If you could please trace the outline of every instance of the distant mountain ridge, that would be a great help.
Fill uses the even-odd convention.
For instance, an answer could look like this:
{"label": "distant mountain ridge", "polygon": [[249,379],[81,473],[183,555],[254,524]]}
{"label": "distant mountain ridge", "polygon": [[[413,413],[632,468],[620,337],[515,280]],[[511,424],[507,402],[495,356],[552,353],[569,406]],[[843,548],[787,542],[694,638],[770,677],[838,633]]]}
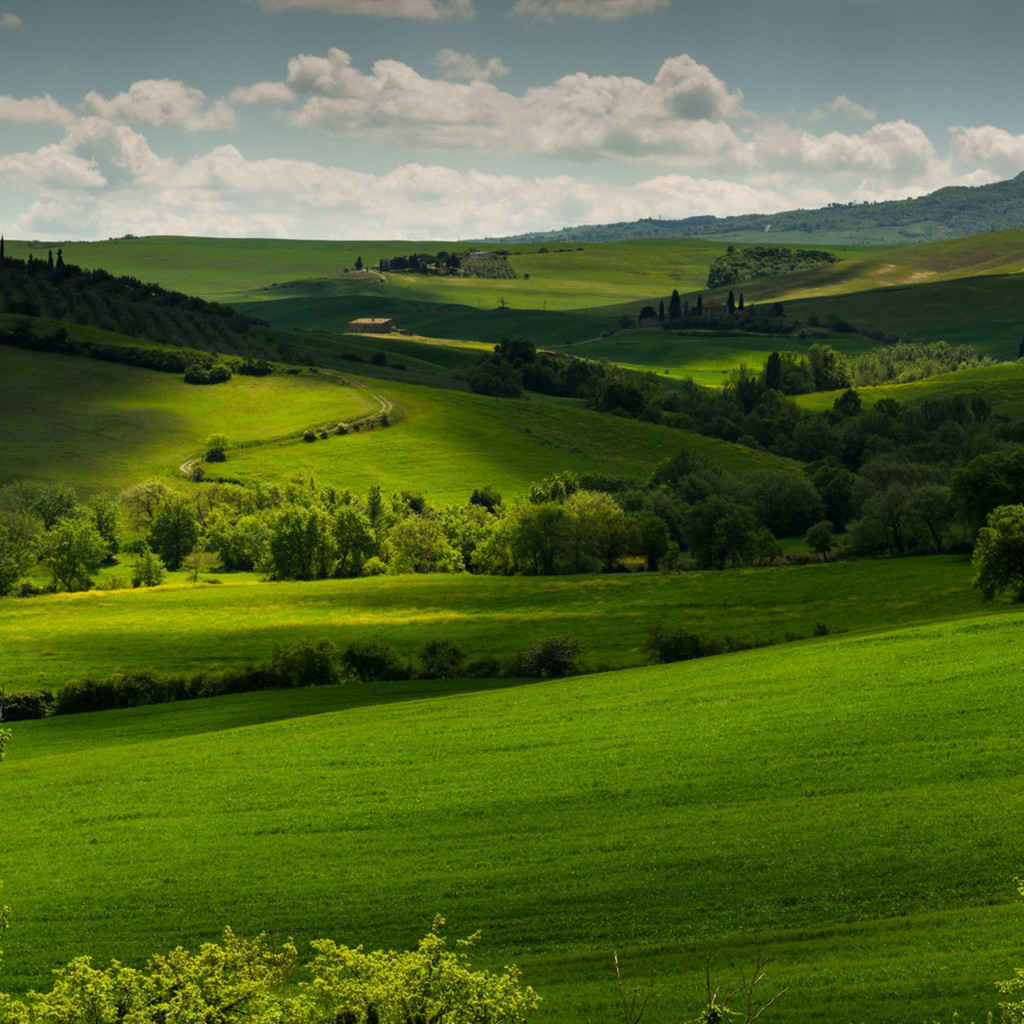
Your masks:
{"label": "distant mountain ridge", "polygon": [[729,238],[739,240],[817,241],[822,244],[869,244],[920,243],[968,236],[1024,226],[1024,172],[1011,179],[982,186],[952,186],[918,198],[872,203],[833,204],[817,210],[800,209],[770,214],[754,214],[725,217],[706,215],[674,220],[647,218],[631,222],[579,226],[485,240],[489,242],[516,243],[603,242],[656,238]]}

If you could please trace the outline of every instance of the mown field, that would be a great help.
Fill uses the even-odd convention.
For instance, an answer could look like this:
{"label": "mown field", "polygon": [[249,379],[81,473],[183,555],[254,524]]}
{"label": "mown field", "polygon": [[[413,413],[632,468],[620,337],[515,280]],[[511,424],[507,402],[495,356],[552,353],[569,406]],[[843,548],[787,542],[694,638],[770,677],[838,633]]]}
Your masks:
{"label": "mown field", "polygon": [[220,584],[175,584],[149,590],[96,591],[0,601],[0,685],[10,691],[59,686],[68,679],[145,669],[165,674],[212,669],[268,659],[277,643],[329,640],[341,646],[371,636],[412,657],[431,638],[449,639],[472,657],[510,657],[549,635],[570,635],[579,639],[588,666],[617,668],[647,663],[645,644],[649,631],[658,625],[760,643],[810,636],[819,622],[834,632],[867,630],[984,613],[984,606],[970,584],[972,572],[967,558],[946,556],[671,575],[643,574],[577,577],[409,576],[311,582],[264,583],[249,575],[213,574]]}
{"label": "mown field", "polygon": [[996,1002],[991,982],[1019,964],[1022,909],[1012,895],[1022,856],[1015,823],[1024,811],[1019,746],[1020,613],[853,638],[833,638],[683,664],[511,687],[463,683],[267,693],[18,725],[0,776],[0,804],[18,811],[5,816],[0,872],[14,915],[6,940],[5,983],[14,990],[45,983],[50,968],[82,951],[136,962],[155,949],[214,937],[223,925],[305,939],[325,934],[370,947],[411,943],[441,911],[455,935],[483,929],[478,959],[495,966],[514,960],[545,997],[541,1020],[615,1020],[611,951],[618,948],[628,980],[643,983],[654,970],[657,996],[646,1019],[661,1024],[687,1019],[700,1005],[704,955],[730,981],[761,952],[771,957],[770,980],[792,987],[775,1019],[792,1022],[835,1020],[890,1024],[948,1018],[954,1008],[977,1020]]}

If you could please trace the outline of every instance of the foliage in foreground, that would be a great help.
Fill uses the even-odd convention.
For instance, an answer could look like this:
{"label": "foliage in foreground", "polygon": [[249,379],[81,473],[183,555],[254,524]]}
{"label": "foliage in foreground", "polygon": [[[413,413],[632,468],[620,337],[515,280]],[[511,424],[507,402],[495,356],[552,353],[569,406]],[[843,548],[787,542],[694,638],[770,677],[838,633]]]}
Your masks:
{"label": "foliage in foreground", "polygon": [[[459,941],[460,952],[450,951],[441,930],[444,918],[437,917],[430,931],[412,951],[366,951],[322,939],[311,943],[316,956],[305,965],[291,940],[276,948],[264,934],[248,940],[227,929],[221,943],[205,943],[195,954],[182,948],[151,958],[141,970],[113,961],[108,968],[95,968],[90,957],[80,957],[56,972],[53,986],[49,992],[30,992],[22,1001],[0,993],[0,1024],[79,1024],[84,1021],[135,1024],[201,1024],[237,1022],[256,1024],[521,1024],[539,1006],[539,998],[530,986],[522,986],[518,970],[512,965],[497,973],[473,969],[466,953],[478,936]],[[312,980],[293,983],[299,970],[307,971]]]}

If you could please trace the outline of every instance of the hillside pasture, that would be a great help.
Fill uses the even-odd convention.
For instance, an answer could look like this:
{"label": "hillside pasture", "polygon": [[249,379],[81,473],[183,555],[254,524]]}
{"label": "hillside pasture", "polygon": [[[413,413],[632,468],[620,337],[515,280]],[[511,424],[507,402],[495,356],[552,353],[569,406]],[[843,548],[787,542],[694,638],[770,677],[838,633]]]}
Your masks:
{"label": "hillside pasture", "polygon": [[135,963],[157,950],[215,937],[224,925],[305,941],[322,934],[369,947],[410,945],[440,911],[453,935],[484,931],[476,960],[494,967],[515,960],[544,997],[539,1020],[612,1020],[617,1002],[610,952],[618,950],[630,986],[655,974],[656,996],[646,1020],[666,1024],[690,1017],[700,1005],[705,955],[727,985],[761,953],[771,957],[770,985],[791,987],[776,1017],[795,1024],[834,1020],[895,1022],[948,1019],[954,1008],[979,1021],[997,999],[991,983],[1019,964],[1022,911],[1013,894],[1021,847],[1011,823],[1024,813],[1024,783],[1017,747],[1022,615],[1016,614],[730,655],[703,661],[510,687],[458,682],[268,693],[19,724],[0,775],[0,803],[19,812],[5,817],[0,872],[16,916],[5,942],[5,985],[15,990],[46,984],[50,969],[82,952]]}
{"label": "hillside pasture", "polygon": [[280,374],[260,378],[241,376],[211,387],[189,385],[178,375],[97,360],[2,347],[0,359],[0,480],[23,479],[69,482],[85,491],[116,490],[154,475],[171,475],[185,459],[201,454],[204,441],[211,433],[224,432],[235,445],[296,433],[311,425],[353,417],[377,409],[371,390],[352,386],[338,375]]}
{"label": "hillside pasture", "polygon": [[568,634],[580,640],[588,666],[620,667],[646,663],[647,633],[658,625],[759,643],[809,636],[819,622],[832,631],[864,630],[981,613],[982,604],[970,585],[970,562],[960,557],[931,557],[669,575],[648,574],[572,577],[409,576],[311,582],[262,583],[249,575],[216,574],[219,584],[177,584],[139,591],[102,591],[0,601],[0,686],[11,691],[61,686],[66,680],[132,670],[168,673],[210,670],[268,659],[276,643],[329,640],[341,645],[371,635],[411,657],[431,638],[451,639],[470,657],[510,657],[546,636]]}

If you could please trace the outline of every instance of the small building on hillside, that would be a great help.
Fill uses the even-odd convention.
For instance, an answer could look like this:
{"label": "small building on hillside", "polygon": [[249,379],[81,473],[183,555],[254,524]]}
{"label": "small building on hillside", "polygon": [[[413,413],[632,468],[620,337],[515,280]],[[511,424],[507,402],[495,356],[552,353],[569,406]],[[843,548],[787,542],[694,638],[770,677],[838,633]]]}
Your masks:
{"label": "small building on hillside", "polygon": [[348,329],[353,332],[358,333],[366,333],[389,334],[393,332],[394,328],[394,321],[390,318],[358,318],[349,322]]}

